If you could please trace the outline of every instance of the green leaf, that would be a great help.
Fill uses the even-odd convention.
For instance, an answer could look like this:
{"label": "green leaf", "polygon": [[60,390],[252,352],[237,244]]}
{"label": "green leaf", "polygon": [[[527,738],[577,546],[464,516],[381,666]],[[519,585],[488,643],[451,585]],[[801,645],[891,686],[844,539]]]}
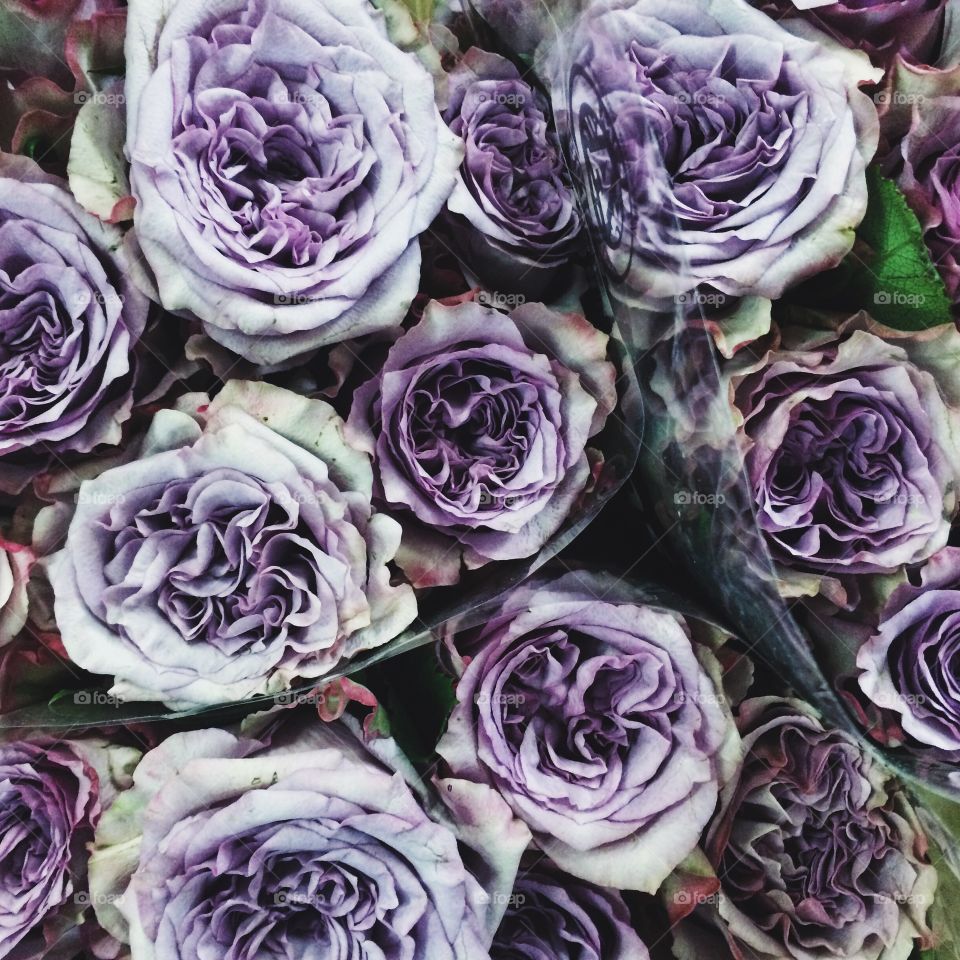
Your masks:
{"label": "green leaf", "polygon": [[428,646],[412,651],[383,664],[367,670],[353,678],[373,691],[389,719],[391,735],[395,738],[407,757],[417,764],[427,767],[434,757],[434,750],[456,701],[454,681],[440,669],[433,647]]}
{"label": "green leaf", "polygon": [[955,960],[960,954],[960,877],[957,872],[956,856],[950,856],[960,836],[960,805],[937,794],[913,780],[908,785],[919,806],[927,813],[924,822],[930,846],[930,858],[937,870],[938,882],[930,918],[936,945],[919,955],[921,960]]}
{"label": "green leaf", "polygon": [[366,724],[365,729],[370,736],[387,737],[391,736],[391,726],[387,712],[378,704],[373,713],[369,718]]}
{"label": "green leaf", "polygon": [[865,307],[875,319],[897,330],[920,330],[952,322],[950,298],[923,239],[922,227],[898,186],[875,169],[869,169],[867,175],[869,194],[868,210],[858,231],[860,242],[870,248],[866,259],[861,259],[855,251],[851,258],[852,280]]}
{"label": "green leaf", "polygon": [[[931,924],[936,942],[934,946],[920,953],[921,960],[955,960],[960,954],[960,933],[957,928],[960,905],[960,881],[952,870],[946,866],[940,866],[938,870],[938,885],[931,913]],[[932,853],[936,856],[940,855],[936,845],[932,844]]]}
{"label": "green leaf", "polygon": [[435,10],[436,0],[372,0],[374,6],[384,14],[391,40],[405,49],[419,36],[426,33],[426,29],[430,24]]}
{"label": "green leaf", "polygon": [[415,22],[425,24],[430,22],[434,11],[435,0],[404,0],[404,3],[408,8]]}

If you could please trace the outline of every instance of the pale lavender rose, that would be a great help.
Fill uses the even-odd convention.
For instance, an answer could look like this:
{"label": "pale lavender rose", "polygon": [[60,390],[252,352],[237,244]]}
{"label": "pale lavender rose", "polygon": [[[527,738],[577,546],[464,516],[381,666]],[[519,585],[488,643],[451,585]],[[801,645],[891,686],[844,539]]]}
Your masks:
{"label": "pale lavender rose", "polygon": [[960,464],[960,398],[954,388],[953,367],[960,355],[960,336],[951,325],[912,335],[889,330],[860,314],[838,325],[783,328],[780,342],[760,359],[744,357],[730,366],[729,373],[749,481],[755,498],[759,527],[783,575],[783,589],[796,594],[817,593],[830,580],[848,574],[882,573],[925,560],[946,544],[956,507]]}
{"label": "pale lavender rose", "polygon": [[934,64],[940,56],[948,0],[752,0],[753,4],[779,22],[801,18],[845,46],[866,52],[876,64],[887,67],[899,54],[921,64]]}
{"label": "pale lavender rose", "polygon": [[810,960],[826,956],[857,960],[906,960],[921,938],[929,938],[927,919],[938,877],[926,854],[927,840],[902,789],[844,733],[825,729],[813,710],[802,702],[771,699],[750,700],[740,705],[738,721],[746,755],[740,775],[724,790],[719,811],[706,836],[705,850],[721,881],[717,906],[700,907],[719,926],[734,956],[762,960]]}
{"label": "pale lavender rose", "polygon": [[877,109],[857,85],[881,79],[864,55],[792,35],[742,0],[602,0],[593,4],[557,42],[547,61],[550,81],[565,97],[557,120],[570,135],[590,193],[592,224],[620,296],[659,299],[679,297],[704,284],[730,296],[779,297],[788,286],[837,264],[850,249],[867,204],[865,169],[877,146]]}
{"label": "pale lavender rose", "polygon": [[126,54],[128,143],[137,238],[156,277],[161,303],[169,310],[199,317],[210,337],[247,359],[268,364],[286,361],[324,345],[398,325],[418,290],[420,260],[417,237],[434,219],[451,191],[462,151],[459,141],[443,124],[434,102],[433,80],[417,60],[388,41],[383,14],[359,0],[231,0],[212,7],[204,0],[130,0]]}
{"label": "pale lavender rose", "polygon": [[118,789],[129,785],[129,769],[136,761],[138,752],[97,741],[58,740],[42,736],[0,743],[0,834],[3,838],[0,859],[0,955],[25,960],[71,960],[82,945],[80,926],[91,902],[87,888],[87,845],[93,841],[94,831],[104,809],[111,803]]}
{"label": "pale lavender rose", "polygon": [[960,550],[947,546],[918,571],[916,582],[903,583],[893,591],[883,610],[876,632],[858,651],[859,685],[864,695],[881,709],[895,712],[904,733],[917,744],[960,756]]}
{"label": "pale lavender rose", "polygon": [[541,858],[532,856],[529,864],[522,863],[513,892],[508,899],[507,909],[490,950],[490,960],[632,960],[649,960],[648,949],[633,928],[629,911],[620,892],[585,883],[558,870]]}
{"label": "pale lavender rose", "polygon": [[941,96],[924,99],[921,94],[919,106],[914,107],[910,127],[900,144],[898,162],[902,161],[898,181],[923,228],[925,243],[952,299],[960,302],[960,96]]}
{"label": "pale lavender rose", "polygon": [[549,289],[570,280],[571,258],[580,252],[580,218],[570,179],[555,132],[550,128],[550,105],[543,95],[522,78],[515,65],[502,57],[472,47],[449,75],[449,103],[443,114],[448,126],[465,141],[465,155],[454,190],[448,201],[450,243],[461,252],[464,264],[489,289],[541,299]]}
{"label": "pale lavender rose", "polygon": [[215,729],[176,734],[145,756],[136,772],[134,787],[101,823],[90,866],[91,888],[101,925],[130,946],[131,960],[193,960],[197,957],[324,960],[475,960],[485,957],[530,835],[495,795],[455,781],[442,781],[429,790],[390,740],[375,740],[364,746],[353,723],[322,724],[315,720],[295,736],[274,734],[269,745]]}
{"label": "pale lavender rose", "polygon": [[329,406],[265,384],[233,382],[194,418],[175,410],[157,413],[138,459],[113,467],[81,485],[63,549],[49,561],[56,619],[71,660],[92,672],[115,676],[114,694],[125,699],[160,700],[172,706],[194,706],[282,691],[299,678],[319,678],[358,652],[385,644],[410,624],[417,611],[411,587],[392,584],[388,565],[400,541],[400,525],[371,509],[372,473],[369,458],[344,442],[343,423]]}
{"label": "pale lavender rose", "polygon": [[404,526],[404,542],[398,560],[415,585],[456,583],[463,563],[470,570],[491,561],[532,556],[555,533],[573,509],[591,477],[590,438],[599,432],[616,404],[615,367],[606,359],[608,338],[579,315],[557,313],[538,303],[525,303],[507,315],[473,301],[449,308],[431,301],[419,323],[396,340],[379,374],[356,392],[348,422],[351,438],[374,456],[378,494]]}
{"label": "pale lavender rose", "polygon": [[494,787],[533,831],[535,843],[565,872],[599,885],[654,893],[672,870],[692,852],[716,804],[720,787],[738,764],[738,742],[720,685],[720,668],[712,654],[692,641],[689,624],[679,614],[613,597],[605,584],[577,572],[551,583],[532,583],[508,593],[484,626],[456,635],[456,624],[446,627],[448,643],[456,650],[460,673],[456,705],[437,749],[455,775]]}
{"label": "pale lavender rose", "polygon": [[25,157],[1,156],[0,161],[0,492],[18,493],[38,472],[74,453],[85,453],[102,444],[118,444],[123,422],[129,418],[133,403],[134,349],[146,325],[149,301],[134,287],[118,233],[81,209],[60,180],[48,175]]}

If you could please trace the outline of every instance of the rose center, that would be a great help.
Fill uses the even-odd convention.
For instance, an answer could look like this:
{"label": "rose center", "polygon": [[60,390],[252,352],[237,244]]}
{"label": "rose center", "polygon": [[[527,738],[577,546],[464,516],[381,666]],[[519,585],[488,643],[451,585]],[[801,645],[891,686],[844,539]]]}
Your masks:
{"label": "rose center", "polygon": [[34,791],[28,790],[26,795],[11,779],[1,779],[0,784],[0,842],[0,876],[5,890],[23,890],[36,886],[38,894],[41,886],[49,877],[50,865],[56,865],[57,857],[56,849],[65,847],[65,837],[51,837],[49,833],[50,825],[37,817],[32,805],[38,801],[38,796],[31,796]]}
{"label": "rose center", "polygon": [[[792,145],[807,123],[807,94],[797,86],[791,69],[749,80],[736,76],[737,54],[730,50],[722,62],[703,66],[703,58],[716,56],[704,39],[702,52],[694,48],[683,54],[645,47],[640,41],[632,42],[627,54],[634,74],[630,83],[633,105],[620,107],[615,115],[620,141],[635,153],[626,166],[634,197],[646,197],[652,177],[661,176],[665,168],[672,198],[671,215],[693,230],[720,224],[764,196],[777,181],[776,173],[789,162]],[[812,178],[798,187],[801,198],[812,186]],[[771,50],[771,62],[780,62],[782,50]],[[644,156],[651,146],[655,147],[653,165]]]}
{"label": "rose center", "polygon": [[506,739],[518,752],[529,728],[536,730],[542,766],[559,777],[569,777],[574,764],[585,778],[591,769],[603,773],[615,756],[629,750],[641,726],[666,733],[673,712],[679,702],[664,694],[666,685],[661,682],[662,664],[649,653],[619,654],[605,650],[600,642],[588,635],[555,633],[531,641],[522,661],[516,665],[500,692],[499,710]]}
{"label": "rose center", "polygon": [[[310,538],[299,517],[299,507],[288,494],[285,499],[247,476],[220,468],[206,477],[169,485],[160,496],[121,528],[107,573],[119,581],[109,590],[119,597],[140,596],[143,590],[156,589],[156,603],[186,642],[209,644],[227,654],[263,650],[267,644],[281,644],[292,629],[312,623],[321,615],[312,593],[317,575],[304,551]],[[157,586],[146,585],[149,557],[164,556],[166,575]]]}
{"label": "rose center", "polygon": [[215,231],[219,245],[255,265],[267,262],[297,269],[333,260],[363,239],[357,216],[368,198],[363,182],[376,162],[360,114],[339,111],[323,94],[318,75],[309,83],[288,83],[271,68],[256,65],[234,79],[235,89],[214,88],[198,93],[192,116],[173,142],[177,154],[187,167],[200,169],[206,189],[195,198],[206,211],[206,229]]}
{"label": "rose center", "polygon": [[481,362],[463,365],[459,371],[444,371],[421,379],[412,392],[411,406],[413,411],[411,435],[416,456],[415,467],[425,472],[452,498],[462,498],[479,486],[490,500],[501,498],[501,488],[524,468],[537,431],[538,416],[536,387],[517,381],[506,368]]}
{"label": "rose center", "polygon": [[[337,862],[335,858],[306,852],[296,857],[277,855],[261,859],[259,871],[250,867],[250,851],[263,841],[253,837],[249,847],[243,849],[230,843],[220,854],[226,868],[207,878],[202,894],[204,930],[200,935],[219,945],[232,960],[254,960],[259,957],[316,959],[365,955],[372,948],[375,956],[400,956],[402,938],[390,928],[388,919],[392,890],[386,891],[384,898],[376,880],[351,865]],[[301,832],[309,841],[321,832],[314,823],[286,823],[276,831],[281,837]]]}
{"label": "rose center", "polygon": [[473,86],[466,97],[460,115],[450,127],[466,140],[466,168],[474,174],[467,182],[484,203],[494,199],[511,222],[533,220],[538,227],[555,222],[569,205],[569,189],[566,183],[560,154],[548,129],[546,117],[538,102],[538,95],[522,81],[509,82],[481,81]]}
{"label": "rose center", "polygon": [[878,411],[848,397],[833,397],[825,408],[813,404],[805,405],[794,420],[771,467],[771,489],[782,503],[808,504],[813,507],[815,520],[835,521],[838,514],[858,523],[893,501],[901,491],[903,481],[896,464],[895,455],[899,429]]}

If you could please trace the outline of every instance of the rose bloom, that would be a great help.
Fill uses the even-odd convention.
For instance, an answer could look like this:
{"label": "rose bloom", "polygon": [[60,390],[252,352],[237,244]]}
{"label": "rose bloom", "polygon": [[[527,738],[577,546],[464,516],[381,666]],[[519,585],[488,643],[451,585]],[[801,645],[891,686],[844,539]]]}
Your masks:
{"label": "rose bloom", "polygon": [[86,891],[87,844],[92,842],[95,827],[104,809],[111,803],[118,789],[129,785],[129,769],[136,761],[138,752],[93,740],[83,741],[59,740],[43,736],[0,743],[0,836],[4,837],[0,855],[0,954],[26,960],[72,960],[81,946],[79,925],[90,901]]}
{"label": "rose bloom", "polygon": [[183,0],[159,6],[152,0],[131,0],[127,38],[128,145],[137,237],[154,274],[164,308],[198,316],[210,337],[249,360],[271,365],[323,346],[399,324],[418,290],[420,258],[417,236],[429,226],[451,191],[461,155],[459,140],[445,128],[435,105],[432,78],[413,56],[402,52],[387,39],[383,15],[358,0],[234,0],[211,7],[205,0]]}
{"label": "rose bloom", "polygon": [[[748,701],[740,705],[738,722],[746,752],[741,774],[724,789],[719,811],[708,832],[704,848],[722,883],[717,908],[697,911],[719,927],[733,956],[762,960],[811,960],[826,956],[857,960],[907,960],[919,939],[929,935],[925,917],[932,903],[938,875],[926,856],[926,839],[902,790],[846,734],[826,729],[807,704],[770,698]],[[686,924],[680,924],[679,941],[687,939]]]}
{"label": "rose bloom", "polygon": [[620,893],[580,881],[555,869],[545,861],[532,857],[529,865],[522,864],[507,910],[490,950],[490,960],[629,960],[650,960],[647,948],[633,928],[629,911]]}
{"label": "rose bloom", "polygon": [[881,79],[864,55],[794,36],[741,0],[601,0],[589,6],[547,61],[551,83],[569,94],[559,120],[572,137],[590,193],[593,222],[611,273],[623,283],[617,295],[655,299],[678,297],[705,283],[727,295],[778,298],[788,286],[837,264],[853,245],[853,231],[867,208],[865,169],[877,146],[877,109],[857,85]]}
{"label": "rose bloom", "polygon": [[960,96],[920,97],[920,105],[914,107],[910,126],[899,147],[899,158],[902,162],[898,181],[923,228],[925,242],[950,295],[956,303],[960,298],[960,259],[957,252],[960,241],[960,123]]}
{"label": "rose bloom", "polygon": [[555,132],[548,127],[549,103],[541,93],[522,80],[516,66],[508,60],[475,47],[470,49],[449,76],[449,104],[442,115],[453,131],[465,140],[465,155],[455,187],[447,203],[450,214],[449,242],[462,251],[464,263],[488,289],[536,298],[570,278],[570,259],[580,251],[580,216]]}
{"label": "rose bloom", "polygon": [[130,417],[134,368],[133,351],[146,325],[148,302],[131,281],[119,234],[80,208],[61,181],[44,173],[28,158],[2,155],[0,159],[0,492],[17,493],[41,470],[75,453],[87,453],[99,445],[119,443],[122,423]]}
{"label": "rose bloom", "polygon": [[802,18],[844,46],[865,51],[877,65],[888,65],[900,54],[918,63],[934,64],[940,56],[948,0],[752,0],[753,4],[778,21]]}
{"label": "rose bloom", "polygon": [[415,585],[457,582],[462,562],[470,570],[490,561],[531,557],[561,527],[592,476],[588,440],[598,433],[616,404],[615,369],[606,359],[607,339],[581,316],[556,313],[539,303],[526,303],[506,315],[475,302],[448,308],[432,301],[420,322],[395,342],[379,374],[356,392],[348,423],[351,439],[374,456],[378,495],[405,526],[400,564]]}
{"label": "rose bloom", "polygon": [[360,651],[381,645],[399,634],[414,618],[417,605],[409,585],[392,585],[388,565],[399,543],[400,526],[371,509],[372,472],[368,458],[343,442],[343,423],[329,406],[262,383],[231,382],[202,413],[202,425],[182,412],[157,413],[142,458],[111,468],[81,486],[64,548],[49,561],[55,614],[70,659],[88,670],[117,677],[112,693],[125,699],[161,700],[169,705],[196,706],[281,691],[298,678],[318,678]]}
{"label": "rose bloom", "polygon": [[952,326],[911,334],[897,333],[860,314],[840,324],[784,328],[775,347],[759,359],[744,356],[729,372],[749,480],[757,506],[759,526],[784,575],[784,589],[794,593],[816,593],[832,575],[882,573],[926,559],[946,543],[956,505],[959,470],[957,398],[950,393],[951,363],[960,348],[960,336]]}
{"label": "rose bloom", "polygon": [[353,960],[359,956],[391,960],[474,960],[485,957],[529,834],[494,794],[452,781],[441,782],[435,798],[389,740],[374,740],[365,748],[352,723],[322,724],[314,718],[311,726],[291,735],[273,735],[269,745],[213,729],[176,734],[145,756],[135,775],[135,787],[100,827],[90,866],[92,892],[101,924],[130,947],[131,960],[193,960],[198,957],[324,960]]}
{"label": "rose bloom", "polygon": [[738,743],[719,683],[719,667],[711,653],[691,641],[690,628],[682,617],[669,611],[613,598],[601,582],[575,572],[552,583],[533,583],[510,592],[484,626],[455,636],[447,625],[447,642],[455,648],[460,668],[456,705],[437,749],[455,775],[493,786],[532,830],[536,844],[563,870],[595,884],[652,893],[692,850],[716,805],[719,789],[738,761]]}
{"label": "rose bloom", "polygon": [[866,697],[880,708],[895,712],[904,733],[916,743],[953,754],[960,750],[960,549],[948,547],[934,556],[918,573],[916,582],[905,582],[894,590],[884,608],[876,632],[858,651],[859,685]]}

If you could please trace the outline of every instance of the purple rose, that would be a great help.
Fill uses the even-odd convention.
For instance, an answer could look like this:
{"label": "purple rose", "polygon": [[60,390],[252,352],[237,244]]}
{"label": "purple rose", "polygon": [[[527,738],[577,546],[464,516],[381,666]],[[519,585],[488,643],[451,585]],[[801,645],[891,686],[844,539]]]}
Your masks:
{"label": "purple rose", "polygon": [[867,208],[865,169],[877,146],[877,110],[856,85],[881,78],[864,56],[794,36],[741,0],[598,0],[562,37],[561,48],[548,59],[551,82],[566,98],[559,124],[569,129],[591,193],[593,219],[611,272],[624,282],[626,294],[657,299],[681,296],[704,283],[727,295],[779,297],[788,286],[838,263],[853,245],[853,231]]}
{"label": "purple rose", "polygon": [[824,329],[785,327],[780,344],[760,359],[746,358],[731,365],[732,388],[759,525],[775,560],[780,564],[788,593],[816,593],[831,575],[890,572],[904,564],[920,562],[945,545],[957,503],[959,398],[952,387],[954,366],[960,356],[960,336],[951,325],[913,335],[896,333],[860,314],[841,324]]}
{"label": "purple rose", "polygon": [[270,746],[214,729],[174,735],[145,756],[135,775],[135,786],[102,822],[91,864],[91,887],[102,926],[130,945],[131,960],[193,960],[197,957],[326,960],[474,960],[485,957],[529,834],[495,795],[455,781],[440,782],[438,791],[451,807],[446,812],[389,740],[372,741],[366,749],[351,727],[314,722],[292,738],[273,738]]}
{"label": "purple rose", "polygon": [[957,252],[960,241],[960,96],[942,96],[925,99],[921,95],[920,105],[914,108],[911,124],[899,147],[902,165],[898,181],[923,228],[925,242],[951,297],[960,302],[960,257]]}
{"label": "purple rose", "polygon": [[465,155],[455,187],[446,204],[450,213],[449,241],[462,252],[465,264],[488,289],[540,298],[565,272],[569,280],[569,261],[579,248],[581,220],[556,134],[548,128],[549,104],[544,96],[519,77],[520,73],[511,61],[472,47],[449,76],[449,104],[443,115],[449,127],[465,141]]}
{"label": "purple rose", "polygon": [[116,444],[132,406],[133,351],[146,325],[148,302],[127,276],[130,268],[120,248],[120,235],[80,208],[60,181],[46,174],[25,157],[0,157],[0,492],[18,493],[39,471],[73,453],[85,453],[102,444]]}
{"label": "purple rose", "polygon": [[460,143],[443,124],[435,105],[432,78],[413,56],[403,53],[387,39],[383,15],[359,0],[234,0],[211,7],[205,0],[130,0],[127,39],[128,142],[137,237],[156,278],[161,302],[169,310],[199,317],[210,337],[247,359],[268,364],[285,361],[319,347],[399,324],[418,290],[420,255],[416,238],[434,219],[450,192],[461,155]]}
{"label": "purple rose", "polygon": [[960,549],[948,547],[934,556],[920,571],[918,584],[904,583],[895,589],[884,607],[876,633],[861,647],[857,655],[857,664],[862,671],[858,678],[861,690],[878,708],[895,712],[905,734],[919,743],[952,753],[960,752]]}
{"label": "purple rose", "polygon": [[78,927],[91,900],[86,892],[87,844],[93,841],[94,829],[104,808],[112,801],[116,787],[128,783],[125,769],[135,762],[138,752],[121,748],[109,748],[98,741],[73,741],[39,737],[0,744],[0,836],[4,837],[0,853],[0,954],[24,960],[71,960],[81,946]]}
{"label": "purple rose", "polygon": [[889,65],[899,53],[918,63],[934,63],[939,57],[944,28],[945,12],[949,0],[752,0],[753,4],[778,21],[800,17],[847,47],[864,51],[880,66]]}
{"label": "purple rose", "polygon": [[156,415],[140,458],[109,469],[81,486],[64,548],[49,561],[56,616],[69,657],[87,670],[117,677],[112,693],[123,699],[161,700],[173,706],[203,705],[281,691],[298,678],[319,678],[355,653],[381,645],[399,634],[415,617],[416,603],[409,585],[393,586],[388,565],[399,543],[400,528],[393,520],[370,510],[372,477],[369,459],[343,442],[343,423],[329,406],[265,384],[231,382],[204,411],[202,426],[183,412],[163,411]]}
{"label": "purple rose", "polygon": [[549,584],[531,584],[512,591],[485,626],[448,639],[462,659],[457,704],[437,750],[457,776],[493,786],[533,831],[535,842],[563,871],[604,886],[655,892],[667,875],[692,851],[716,803],[720,786],[737,762],[738,744],[719,684],[719,666],[710,652],[691,642],[690,629],[682,617],[666,610],[613,599],[602,583],[576,572]]}
{"label": "purple rose", "polygon": [[536,859],[529,867],[522,864],[513,892],[508,899],[507,909],[490,951],[490,960],[632,960],[650,960],[647,948],[633,928],[629,911],[620,893],[580,881]]}
{"label": "purple rose", "polygon": [[917,938],[929,934],[926,922],[938,876],[926,857],[926,839],[904,794],[852,739],[835,730],[826,730],[810,707],[797,701],[761,699],[741,703],[738,720],[746,756],[739,777],[724,789],[720,809],[708,832],[704,848],[722,883],[716,917],[734,956],[763,960],[809,960],[827,956],[858,960],[905,960],[912,952]]}
{"label": "purple rose", "polygon": [[421,322],[400,337],[390,351],[380,373],[356,393],[348,423],[353,438],[374,456],[378,493],[404,525],[404,543],[398,560],[415,585],[457,582],[462,561],[471,570],[491,561],[530,557],[557,531],[583,492],[592,473],[587,441],[600,431],[616,403],[615,368],[606,360],[607,338],[579,315],[559,314],[537,303],[526,303],[507,315],[473,302],[451,308],[430,303]]}

